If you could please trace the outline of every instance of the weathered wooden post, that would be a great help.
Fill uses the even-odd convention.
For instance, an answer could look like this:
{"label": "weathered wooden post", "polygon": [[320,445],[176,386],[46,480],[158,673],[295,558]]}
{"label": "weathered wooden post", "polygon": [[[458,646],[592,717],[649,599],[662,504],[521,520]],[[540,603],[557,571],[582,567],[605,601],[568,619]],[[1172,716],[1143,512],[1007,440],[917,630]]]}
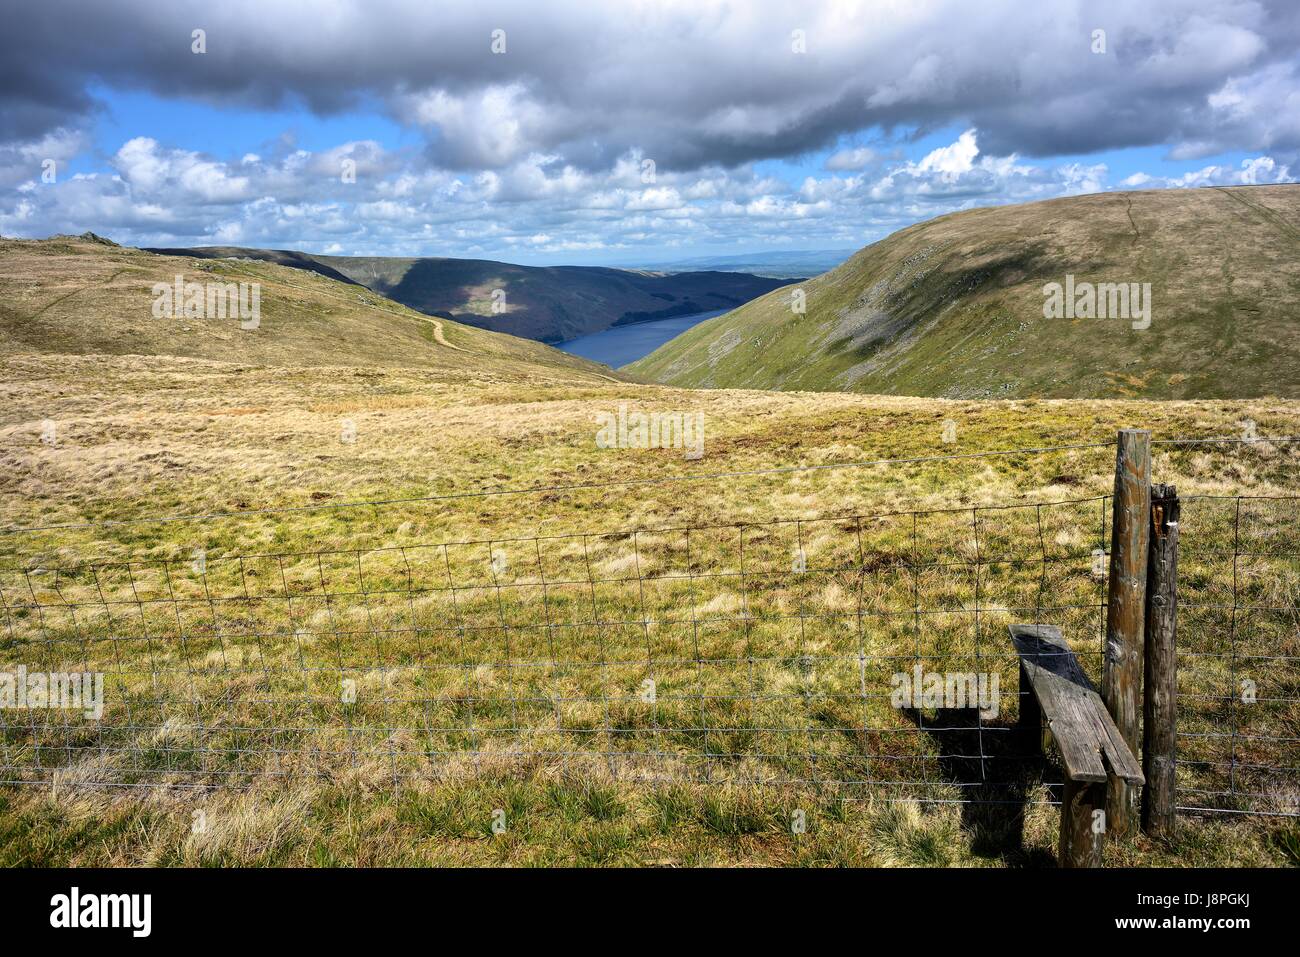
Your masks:
{"label": "weathered wooden post", "polygon": [[1105,833],[1097,823],[1098,812],[1102,811],[1107,799],[1107,784],[1103,782],[1075,781],[1067,779],[1064,784],[1060,825],[1058,839],[1058,865],[1064,868],[1094,868],[1102,866]]}
{"label": "weathered wooden post", "polygon": [[[1151,472],[1150,431],[1124,428],[1118,436],[1113,509],[1113,516],[1102,696],[1103,701],[1132,752],[1137,755],[1139,743],[1146,579],[1150,533]],[[1137,832],[1138,791],[1119,777],[1110,777],[1106,803],[1106,829],[1111,838],[1122,839]]]}
{"label": "weathered wooden post", "polygon": [[1145,781],[1141,812],[1142,829],[1153,837],[1168,839],[1173,837],[1175,824],[1176,706],[1177,685],[1176,660],[1177,568],[1180,508],[1175,486],[1158,484],[1152,487],[1151,530],[1146,599],[1143,710],[1143,762]]}

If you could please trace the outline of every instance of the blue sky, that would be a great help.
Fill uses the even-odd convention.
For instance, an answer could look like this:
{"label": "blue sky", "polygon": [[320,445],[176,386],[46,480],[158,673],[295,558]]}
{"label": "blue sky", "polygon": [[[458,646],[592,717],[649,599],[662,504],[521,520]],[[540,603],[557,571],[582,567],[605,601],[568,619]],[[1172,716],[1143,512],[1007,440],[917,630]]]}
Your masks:
{"label": "blue sky", "polygon": [[[217,11],[187,0],[166,4],[129,0],[113,12],[52,0],[19,11],[0,45],[9,67],[0,112],[0,234],[24,236],[91,230],[132,245],[250,245],[346,254],[444,255],[535,263],[655,263],[700,256],[798,249],[857,248],[911,223],[959,209],[1108,190],[1291,181],[1300,165],[1300,15],[1285,3],[1158,0],[1137,11],[1122,3],[968,4],[946,0],[908,9],[856,0],[830,0],[797,10],[766,0],[742,7],[709,0],[664,0],[611,11],[580,3],[424,4],[412,0],[334,1],[305,18],[296,2],[235,0]],[[488,41],[499,29],[510,43],[498,51]],[[193,50],[194,28],[202,26],[204,50]]]}

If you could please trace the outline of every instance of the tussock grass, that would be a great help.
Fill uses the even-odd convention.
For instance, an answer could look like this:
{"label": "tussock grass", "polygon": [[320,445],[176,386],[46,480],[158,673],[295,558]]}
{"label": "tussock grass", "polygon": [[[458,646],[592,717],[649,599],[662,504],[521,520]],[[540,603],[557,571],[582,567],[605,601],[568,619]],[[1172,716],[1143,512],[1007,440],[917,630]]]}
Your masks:
{"label": "tussock grass", "polygon": [[[5,359],[0,440],[0,515],[7,526],[129,521],[0,537],[0,588],[8,604],[38,602],[47,615],[9,614],[0,664],[86,664],[109,674],[108,739],[84,727],[50,727],[42,757],[57,783],[0,789],[0,864],[151,864],[1036,865],[1050,862],[1056,816],[1034,776],[1022,827],[951,804],[903,805],[829,783],[895,774],[929,782],[930,796],[957,797],[937,742],[882,700],[862,701],[861,644],[881,665],[866,678],[887,692],[886,655],[912,656],[917,635],[882,614],[863,635],[854,627],[860,601],[884,611],[936,607],[923,639],[952,662],[978,656],[1014,689],[1014,670],[1000,636],[1013,612],[1044,592],[1041,571],[1006,567],[981,581],[982,632],[969,629],[973,580],[937,566],[900,581],[900,554],[969,563],[977,553],[969,507],[992,502],[1088,499],[1111,489],[1109,449],[644,485],[260,515],[258,509],[566,485],[1107,440],[1118,426],[1143,424],[1160,436],[1238,434],[1247,418],[1264,434],[1300,434],[1300,411],[1293,402],[961,402],[823,394],[703,393],[632,384],[451,378],[437,370],[273,367],[173,358],[26,355]],[[978,528],[981,558],[1026,546],[1057,559],[1046,593],[1068,604],[1086,604],[1100,587],[1088,567],[1102,517],[1091,503],[1045,511],[1041,538],[1034,513],[987,513]],[[1189,493],[1294,492],[1295,447],[1264,443],[1246,448],[1158,449],[1155,474]],[[1117,863],[1294,863],[1295,831],[1275,820],[1182,818],[1178,844],[1115,850]],[[689,463],[670,450],[597,450],[595,414],[620,404],[706,413],[706,458]],[[1255,555],[1238,563],[1240,594],[1255,604],[1295,605],[1298,571],[1278,538],[1294,519],[1281,512],[1247,522]],[[1231,591],[1231,565],[1213,552],[1232,536],[1233,517],[1209,503],[1185,508],[1186,588],[1207,606]],[[1186,730],[1222,728],[1234,715],[1222,696],[1245,668],[1207,656],[1185,672]],[[1296,655],[1294,625],[1283,614],[1238,620],[1238,652]],[[1207,607],[1181,633],[1188,651],[1222,648],[1224,620]],[[1061,620],[1096,677],[1097,616],[1079,609]],[[1252,731],[1283,737],[1296,715],[1278,706],[1249,713]],[[10,760],[30,768],[32,731],[10,724],[4,740]],[[1296,697],[1294,674],[1261,669],[1261,697]],[[426,584],[439,562],[463,586],[454,609]],[[959,511],[913,524],[878,514],[954,506]],[[134,522],[195,511],[249,514],[197,522]],[[620,628],[592,626],[589,566],[600,583],[595,606]],[[1275,762],[1276,752],[1239,740],[1237,758]],[[1185,787],[1213,786],[1223,772],[1188,768]],[[340,675],[357,680],[358,704],[338,700]],[[790,576],[792,550],[803,545],[810,573]],[[899,732],[865,737],[836,731],[863,724]],[[338,440],[342,414],[357,422],[356,443]],[[654,708],[637,696],[647,677],[659,686]],[[59,425],[54,446],[39,441],[43,419]],[[138,612],[152,599],[181,623]],[[193,810],[207,811],[208,831],[192,834]],[[945,420],[958,421],[958,442],[941,442]],[[805,811],[807,833],[791,833],[793,811]],[[190,571],[195,549],[205,550],[206,574]],[[500,667],[507,629],[516,665]],[[492,833],[493,810],[505,811],[506,833]],[[744,661],[745,667],[701,667],[700,660]],[[489,560],[495,549],[507,563],[494,580]],[[54,605],[83,602],[76,621]],[[746,587],[736,587],[743,546]]]}
{"label": "tussock grass", "polygon": [[[1026,809],[1022,842],[981,843],[965,824],[959,807],[902,801],[847,802],[809,792],[764,790],[720,795],[691,782],[650,785],[569,778],[563,785],[542,774],[519,777],[482,776],[443,784],[368,791],[346,782],[262,782],[247,791],[174,792],[51,794],[28,789],[0,791],[0,866],[353,866],[376,865],[431,866],[1052,866],[1058,810],[1035,802]],[[1107,864],[1115,866],[1295,866],[1296,826],[1262,819],[1215,820],[1184,815],[1176,841],[1168,846],[1139,837],[1131,847],[1108,847]],[[806,831],[796,835],[790,825],[795,808],[805,811]],[[505,811],[505,833],[492,832],[493,812]],[[194,833],[195,810],[205,813],[206,832]]]}

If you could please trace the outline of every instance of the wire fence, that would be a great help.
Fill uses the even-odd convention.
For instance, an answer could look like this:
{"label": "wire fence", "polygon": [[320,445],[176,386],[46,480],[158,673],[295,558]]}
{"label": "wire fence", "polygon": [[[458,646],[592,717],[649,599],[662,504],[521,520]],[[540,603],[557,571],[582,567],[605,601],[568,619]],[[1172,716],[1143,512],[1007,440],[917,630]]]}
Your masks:
{"label": "wire fence", "polygon": [[[1094,683],[1101,685],[1111,498],[1100,496],[1065,501],[343,549],[0,568],[4,636],[0,672],[33,676],[102,675],[101,715],[89,691],[73,706],[0,710],[0,782],[77,787],[246,787],[258,778],[351,773],[390,783],[532,766],[595,772],[630,780],[812,786],[844,796],[1013,804],[1061,784],[1056,762],[1030,756],[1016,735],[1018,660],[1006,633],[1011,622],[1049,623],[1061,627]],[[1300,733],[1295,520],[1300,498],[1184,498],[1180,585],[1178,795],[1182,809],[1279,814],[1300,812],[1296,743]]]}
{"label": "wire fence", "polygon": [[1178,798],[1182,806],[1219,811],[1297,814],[1300,809],[1300,551],[1296,538],[1300,525],[1300,496],[1213,496],[1195,495],[1182,497],[1178,583]]}

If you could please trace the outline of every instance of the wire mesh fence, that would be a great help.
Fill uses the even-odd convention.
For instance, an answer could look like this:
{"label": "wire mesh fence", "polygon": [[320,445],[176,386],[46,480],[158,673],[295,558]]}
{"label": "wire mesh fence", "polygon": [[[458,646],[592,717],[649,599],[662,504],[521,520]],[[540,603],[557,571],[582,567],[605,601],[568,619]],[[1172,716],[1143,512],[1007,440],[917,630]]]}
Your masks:
{"label": "wire mesh fence", "polygon": [[[4,624],[0,671],[50,682],[85,673],[102,676],[102,714],[86,701],[0,710],[0,782],[78,786],[244,787],[258,778],[358,772],[392,782],[543,764],[631,779],[827,787],[846,797],[877,795],[932,801],[1017,802],[1042,781],[1058,786],[1060,770],[1030,755],[1016,735],[1018,663],[1006,631],[1013,621],[1059,625],[1095,684],[1101,684],[1110,500],[1105,496],[1066,501],[342,549],[10,567],[0,571]],[[1179,804],[1185,808],[1262,813],[1297,813],[1297,553],[1290,541],[1298,499],[1185,499],[1179,651]]]}
{"label": "wire mesh fence", "polygon": [[1300,550],[1295,537],[1300,527],[1300,497],[1251,496],[1183,496],[1178,582],[1178,796],[1180,805],[1215,810],[1296,814],[1300,808]]}

